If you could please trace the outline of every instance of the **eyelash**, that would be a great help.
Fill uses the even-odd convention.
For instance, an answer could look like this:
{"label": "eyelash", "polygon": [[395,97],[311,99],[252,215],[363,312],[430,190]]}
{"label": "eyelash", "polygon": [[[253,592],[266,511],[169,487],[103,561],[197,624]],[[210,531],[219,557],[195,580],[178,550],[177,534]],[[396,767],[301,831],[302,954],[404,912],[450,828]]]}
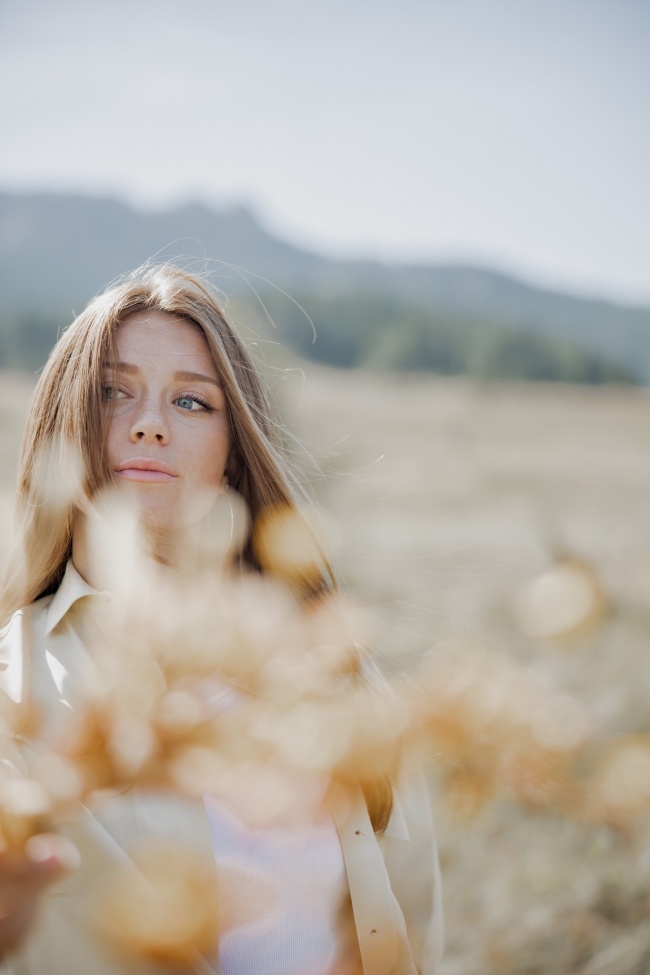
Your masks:
{"label": "eyelash", "polygon": [[[181,393],[175,398],[174,402],[184,399],[187,399],[197,403],[207,412],[213,412],[213,408],[210,403],[195,393]],[[119,399],[117,395],[109,395],[110,392],[117,393],[123,392],[127,395],[124,390],[120,390],[120,388],[110,383],[102,384],[102,396],[103,400],[108,402]],[[192,412],[190,409],[184,412]]]}
{"label": "eyelash", "polygon": [[118,397],[109,395],[111,391],[115,393],[125,392],[118,387],[113,384],[109,383],[104,383],[101,388],[102,396],[103,401],[110,401]]}
{"label": "eyelash", "polygon": [[206,412],[212,412],[213,409],[209,403],[197,394],[193,393],[183,393],[176,396],[175,402],[182,399],[188,399],[196,402],[204,408]]}

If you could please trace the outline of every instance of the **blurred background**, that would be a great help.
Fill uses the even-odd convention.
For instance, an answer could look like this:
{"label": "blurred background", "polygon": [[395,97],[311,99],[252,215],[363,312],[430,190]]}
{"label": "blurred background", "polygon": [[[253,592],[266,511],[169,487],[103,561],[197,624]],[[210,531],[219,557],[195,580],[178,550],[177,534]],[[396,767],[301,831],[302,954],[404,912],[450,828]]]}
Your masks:
{"label": "blurred background", "polygon": [[[16,456],[29,392],[60,329],[107,283],[146,260],[171,260],[209,275],[263,365],[296,445],[295,454],[325,511],[340,577],[368,617],[368,637],[389,673],[413,672],[422,662],[470,645],[531,668],[587,706],[605,736],[644,735],[650,725],[646,688],[650,679],[650,455],[648,447],[650,360],[650,8],[644,0],[405,0],[399,7],[384,0],[279,0],[91,3],[1,0],[0,16],[0,558],[8,545]],[[445,876],[449,947],[443,973],[633,973],[650,969],[647,829],[588,826],[499,799],[475,816],[446,798],[433,760],[430,774]],[[573,566],[573,590],[557,567]]]}

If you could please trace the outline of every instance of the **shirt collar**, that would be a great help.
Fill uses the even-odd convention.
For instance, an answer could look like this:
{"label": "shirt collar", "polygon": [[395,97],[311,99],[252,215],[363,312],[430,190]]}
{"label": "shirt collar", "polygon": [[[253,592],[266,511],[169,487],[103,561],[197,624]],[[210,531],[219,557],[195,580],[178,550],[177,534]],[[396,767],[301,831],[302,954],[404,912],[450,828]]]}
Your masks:
{"label": "shirt collar", "polygon": [[67,564],[65,572],[59,587],[55,593],[47,610],[45,634],[48,635],[60,622],[78,600],[89,595],[100,595],[99,591],[90,586],[80,575],[70,559]]}

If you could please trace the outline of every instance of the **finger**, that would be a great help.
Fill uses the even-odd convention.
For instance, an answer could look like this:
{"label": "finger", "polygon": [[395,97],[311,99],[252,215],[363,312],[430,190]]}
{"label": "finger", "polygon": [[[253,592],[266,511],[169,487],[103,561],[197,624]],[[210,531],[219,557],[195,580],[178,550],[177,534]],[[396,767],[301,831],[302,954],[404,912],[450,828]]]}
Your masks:
{"label": "finger", "polygon": [[64,837],[56,834],[44,834],[35,835],[26,841],[24,848],[24,853],[29,862],[45,874],[74,871],[80,864],[80,855],[78,850],[71,841]]}

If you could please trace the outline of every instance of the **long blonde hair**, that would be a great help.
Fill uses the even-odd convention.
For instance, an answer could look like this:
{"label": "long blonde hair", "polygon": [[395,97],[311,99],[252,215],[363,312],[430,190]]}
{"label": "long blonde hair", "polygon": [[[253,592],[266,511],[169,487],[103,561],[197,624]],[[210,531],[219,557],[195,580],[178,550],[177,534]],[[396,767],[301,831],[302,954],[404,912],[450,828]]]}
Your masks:
{"label": "long blonde hair", "polygon": [[[64,509],[44,503],[39,493],[38,465],[46,454],[66,446],[77,453],[82,463],[81,479],[84,493],[90,499],[112,479],[105,447],[105,422],[101,399],[102,368],[112,348],[118,325],[133,312],[154,309],[194,323],[202,330],[223,386],[229,417],[232,447],[226,472],[229,484],[243,497],[253,521],[268,506],[294,506],[305,497],[282,449],[281,428],[274,416],[264,381],[240,337],[229,322],[209,286],[198,277],[170,265],[146,266],[136,271],[92,301],[60,337],[49,358],[32,397],[20,455],[18,485],[18,544],[9,558],[0,605],[0,623],[20,607],[57,588],[71,552],[71,541],[76,509],[72,501]],[[257,567],[255,553],[249,540],[243,554],[250,566]],[[25,574],[17,560],[29,566]]]}
{"label": "long blonde hair", "polygon": [[[102,402],[102,367],[113,352],[117,327],[130,315],[141,310],[158,310],[195,324],[203,332],[223,388],[228,411],[232,446],[227,467],[228,482],[246,502],[252,522],[269,507],[295,508],[307,500],[299,480],[288,461],[282,442],[282,429],[274,415],[264,380],[243,342],[227,318],[209,284],[197,276],[171,265],[144,265],[93,300],[62,334],[50,355],[32,397],[20,454],[17,500],[18,535],[7,564],[0,599],[0,627],[20,608],[57,589],[72,551],[72,537],[77,508],[73,500],[60,507],[43,498],[40,488],[42,456],[68,447],[81,459],[80,479],[82,492],[90,500],[113,479],[106,451],[106,422]],[[380,831],[386,825],[392,805],[391,785],[380,781],[363,783],[373,825]],[[327,559],[323,558],[323,575],[315,587],[321,591],[336,585]],[[242,551],[242,560],[252,568],[260,569],[250,537]]]}

